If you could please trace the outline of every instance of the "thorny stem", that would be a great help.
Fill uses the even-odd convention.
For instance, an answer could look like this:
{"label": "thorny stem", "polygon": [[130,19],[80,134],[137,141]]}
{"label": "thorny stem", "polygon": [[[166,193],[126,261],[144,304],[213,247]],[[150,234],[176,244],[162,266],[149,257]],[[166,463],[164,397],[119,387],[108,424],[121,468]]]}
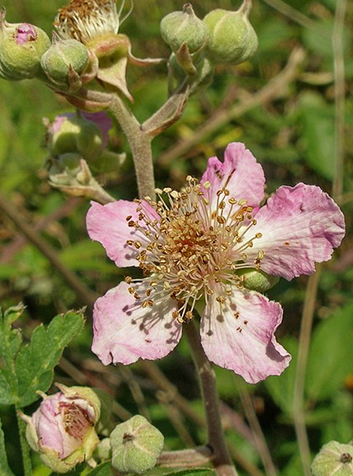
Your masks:
{"label": "thorny stem", "polygon": [[20,408],[16,407],[16,413],[19,433],[22,458],[24,472],[24,476],[31,476],[33,475],[31,459],[29,446],[26,439],[25,434],[26,428],[26,424],[20,417],[18,412]]}
{"label": "thorny stem", "polygon": [[207,425],[208,439],[208,443],[214,454],[212,459],[212,463],[218,475],[219,476],[239,476],[230,458],[227,448],[222,427],[216,383],[215,374],[211,364],[205,354],[201,344],[199,331],[193,321],[184,326],[187,339],[188,339],[194,362],[200,379],[201,392],[205,410]]}
{"label": "thorny stem", "polygon": [[131,148],[136,172],[139,195],[141,197],[149,196],[153,199],[155,195],[155,188],[151,144],[152,138],[141,129],[141,125],[120,96],[117,93],[113,98],[109,107],[110,112],[115,116],[126,136]]}

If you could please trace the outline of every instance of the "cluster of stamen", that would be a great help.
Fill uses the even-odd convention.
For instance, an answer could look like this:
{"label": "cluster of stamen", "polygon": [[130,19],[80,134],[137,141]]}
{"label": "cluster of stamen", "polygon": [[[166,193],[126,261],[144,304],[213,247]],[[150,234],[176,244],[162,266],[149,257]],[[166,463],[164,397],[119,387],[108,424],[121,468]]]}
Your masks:
{"label": "cluster of stamen", "polygon": [[[236,273],[238,269],[251,268],[259,269],[265,252],[260,251],[255,260],[249,262],[246,250],[252,247],[255,239],[262,237],[261,233],[257,233],[248,240],[244,237],[257,222],[252,216],[253,207],[247,206],[247,200],[237,200],[230,196],[230,191],[223,187],[217,193],[217,198],[212,204],[208,198],[208,190],[212,184],[205,182],[201,186],[195,178],[187,176],[187,186],[180,193],[168,188],[156,189],[157,201],[146,196],[144,200],[157,212],[158,218],[152,215],[142,200],[136,200],[137,205],[138,220],[133,220],[131,216],[126,217],[128,226],[135,229],[134,239],[127,240],[127,245],[135,250],[139,264],[145,277],[143,280],[134,280],[129,276],[125,279],[129,286],[129,292],[141,303],[142,307],[152,307],[159,298],[165,298],[166,293],[177,302],[177,309],[172,315],[181,322],[189,321],[193,316],[193,311],[197,300],[203,297],[206,302],[212,294],[220,305],[224,306],[231,295],[233,286],[243,287],[245,278]],[[143,281],[143,292],[138,290]]]}
{"label": "cluster of stamen", "polygon": [[62,414],[63,422],[65,431],[71,436],[77,439],[83,439],[89,427],[93,426],[93,423],[87,411],[78,405],[74,403],[64,402],[59,403],[60,410]]}
{"label": "cluster of stamen", "polygon": [[72,38],[86,44],[96,37],[111,33],[117,33],[119,26],[119,15],[116,8],[116,0],[71,0],[70,4],[63,8],[59,9],[54,24],[62,38],[67,39]]}

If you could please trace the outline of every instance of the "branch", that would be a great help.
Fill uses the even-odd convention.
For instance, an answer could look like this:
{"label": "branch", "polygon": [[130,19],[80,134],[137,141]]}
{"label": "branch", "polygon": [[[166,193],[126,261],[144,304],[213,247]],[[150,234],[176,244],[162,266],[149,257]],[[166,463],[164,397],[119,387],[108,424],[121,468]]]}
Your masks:
{"label": "branch", "polygon": [[213,453],[210,447],[206,446],[202,446],[192,449],[183,450],[177,451],[171,451],[163,452],[158,459],[157,465],[163,467],[168,467],[189,468],[207,464],[212,460]]}

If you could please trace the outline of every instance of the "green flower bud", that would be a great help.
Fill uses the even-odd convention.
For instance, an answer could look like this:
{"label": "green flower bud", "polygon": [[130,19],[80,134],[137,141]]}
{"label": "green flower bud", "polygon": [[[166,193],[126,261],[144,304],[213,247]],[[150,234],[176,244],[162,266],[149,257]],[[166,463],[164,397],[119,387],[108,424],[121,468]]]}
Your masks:
{"label": "green flower bud", "polygon": [[164,442],[164,438],[161,432],[147,421],[144,417],[137,415],[127,421],[117,426],[110,435],[112,451],[112,466],[119,471],[132,473],[141,474],[153,468],[156,464],[158,458],[162,450]]}
{"label": "green flower bud", "polygon": [[43,55],[41,59],[41,67],[52,84],[61,89],[73,91],[79,89],[83,82],[80,79],[80,74],[83,73],[89,62],[89,54],[87,49],[83,44],[78,41],[73,39],[63,40],[59,40],[57,37],[53,36],[54,41],[52,46]]}
{"label": "green flower bud", "polygon": [[203,20],[210,30],[210,34],[206,52],[208,57],[217,63],[230,63],[237,64],[243,62],[253,55],[257,48],[258,42],[256,34],[248,19],[248,15],[251,8],[251,0],[244,0],[244,2],[238,11],[234,12],[218,9],[211,11]]}
{"label": "green flower bud", "polygon": [[191,3],[186,3],[183,8],[183,12],[178,11],[170,13],[162,19],[160,26],[162,37],[175,53],[185,42],[191,54],[199,50],[206,45],[208,39],[209,33],[207,25],[195,15]]}
{"label": "green flower bud", "polygon": [[3,8],[0,13],[0,77],[7,80],[20,80],[33,78],[41,74],[40,59],[43,53],[47,51],[51,44],[49,38],[45,32],[36,26],[27,23],[15,24],[10,24],[5,21],[5,9]]}
{"label": "green flower bud", "polygon": [[264,292],[271,288],[278,283],[280,277],[269,275],[260,270],[250,269],[242,269],[237,271],[237,275],[242,277],[242,282],[245,288],[263,293]]}
{"label": "green flower bud", "polygon": [[94,454],[94,458],[103,461],[110,459],[111,459],[111,445],[110,438],[106,437],[99,442],[95,450]]}
{"label": "green flower bud", "polygon": [[110,121],[108,125],[100,124],[99,120],[104,113],[86,114],[87,118],[82,114],[72,114],[68,113],[56,117],[53,123],[47,125],[47,146],[53,156],[57,156],[68,153],[77,152],[84,158],[89,161],[98,159],[106,145],[107,141],[107,134],[108,128],[111,123],[110,119],[105,114],[106,122]]}
{"label": "green flower bud", "polygon": [[321,451],[317,454],[312,463],[311,468],[313,476],[352,476],[353,472],[353,444],[342,444],[335,441],[331,441],[322,447]]}

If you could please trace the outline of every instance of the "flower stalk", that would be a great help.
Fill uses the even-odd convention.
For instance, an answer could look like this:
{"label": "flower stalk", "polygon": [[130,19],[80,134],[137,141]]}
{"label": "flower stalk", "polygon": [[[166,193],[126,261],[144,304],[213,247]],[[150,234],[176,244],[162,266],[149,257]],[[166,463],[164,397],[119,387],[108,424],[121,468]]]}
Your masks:
{"label": "flower stalk", "polygon": [[25,436],[26,430],[26,424],[20,416],[20,409],[16,406],[16,414],[19,432],[20,442],[22,457],[24,476],[32,476],[33,474],[31,459],[30,454],[30,448],[28,444]]}
{"label": "flower stalk", "polygon": [[208,443],[214,454],[212,463],[216,471],[219,476],[237,476],[238,474],[230,458],[227,448],[222,427],[215,373],[210,362],[206,356],[201,344],[199,332],[194,321],[192,321],[184,325],[184,329],[189,345],[197,372],[199,376],[202,397],[204,405],[207,425]]}
{"label": "flower stalk", "polygon": [[153,138],[141,130],[141,125],[120,96],[121,95],[115,94],[109,108],[110,112],[114,115],[124,132],[130,145],[131,150],[133,157],[137,179],[139,195],[141,198],[147,196],[154,198],[155,194],[155,189],[154,176],[151,143]]}

